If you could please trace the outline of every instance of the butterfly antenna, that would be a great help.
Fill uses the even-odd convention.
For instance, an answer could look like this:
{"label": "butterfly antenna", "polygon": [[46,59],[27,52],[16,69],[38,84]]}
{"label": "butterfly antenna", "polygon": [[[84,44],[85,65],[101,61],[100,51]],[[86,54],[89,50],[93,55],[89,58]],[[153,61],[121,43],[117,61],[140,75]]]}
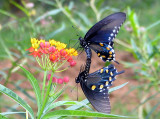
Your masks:
{"label": "butterfly antenna", "polygon": [[119,64],[119,62],[114,60],[115,63]]}
{"label": "butterfly antenna", "polygon": [[71,89],[71,92],[76,88],[77,84]]}
{"label": "butterfly antenna", "polygon": [[70,48],[70,43],[71,39],[70,41],[69,39],[68,48]]}
{"label": "butterfly antenna", "polygon": [[73,30],[74,28],[76,32],[76,34],[79,38],[80,36],[77,30],[79,28],[77,27],[72,26]]}
{"label": "butterfly antenna", "polygon": [[84,50],[84,49],[81,50],[80,48],[80,51],[78,52],[80,52],[77,58],[78,59],[80,55],[81,55]]}
{"label": "butterfly antenna", "polygon": [[78,100],[78,82],[77,84],[77,102]]}
{"label": "butterfly antenna", "polygon": [[123,69],[122,71],[118,72],[117,75],[121,74],[125,72]]}

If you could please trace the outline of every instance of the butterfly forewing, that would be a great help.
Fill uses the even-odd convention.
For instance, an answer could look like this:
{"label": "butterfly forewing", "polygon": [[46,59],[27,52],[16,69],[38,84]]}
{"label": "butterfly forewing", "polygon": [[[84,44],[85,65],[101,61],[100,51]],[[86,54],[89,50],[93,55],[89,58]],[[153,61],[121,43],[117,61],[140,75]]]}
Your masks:
{"label": "butterfly forewing", "polygon": [[[125,20],[126,18],[126,14],[121,12],[117,12],[119,13],[115,13],[108,16],[97,23],[87,32],[84,38],[86,41],[95,42],[108,42],[108,37],[110,37],[111,33],[117,34],[119,32],[117,32],[122,24]],[[112,31],[115,30],[117,31]],[[97,38],[99,39],[96,39]]]}
{"label": "butterfly forewing", "polygon": [[88,42],[90,48],[94,50],[102,60],[106,62],[106,61],[110,61],[114,60],[115,62],[115,54],[113,46],[114,43],[113,40],[116,36],[117,35],[119,30],[121,26],[125,20],[126,18],[126,14],[121,12],[120,12],[110,15],[97,23],[87,32],[84,38],[85,41]]}

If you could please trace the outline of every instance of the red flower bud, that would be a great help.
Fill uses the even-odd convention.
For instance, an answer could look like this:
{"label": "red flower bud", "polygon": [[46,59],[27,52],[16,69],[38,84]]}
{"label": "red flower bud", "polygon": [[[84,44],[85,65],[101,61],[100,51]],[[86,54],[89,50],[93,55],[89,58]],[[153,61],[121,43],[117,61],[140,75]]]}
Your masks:
{"label": "red flower bud", "polygon": [[58,83],[58,79],[55,77],[53,77],[52,80],[53,83]]}
{"label": "red flower bud", "polygon": [[69,81],[69,77],[67,76],[66,75],[63,79],[64,83],[68,83]]}
{"label": "red flower bud", "polygon": [[70,66],[72,67],[76,65],[76,60],[75,62],[74,60],[70,62]]}
{"label": "red flower bud", "polygon": [[72,62],[73,60],[71,56],[67,59],[68,62]]}
{"label": "red flower bud", "polygon": [[47,77],[48,80],[50,80],[51,74],[48,74]]}
{"label": "red flower bud", "polygon": [[63,84],[63,79],[59,78],[58,80],[58,84]]}

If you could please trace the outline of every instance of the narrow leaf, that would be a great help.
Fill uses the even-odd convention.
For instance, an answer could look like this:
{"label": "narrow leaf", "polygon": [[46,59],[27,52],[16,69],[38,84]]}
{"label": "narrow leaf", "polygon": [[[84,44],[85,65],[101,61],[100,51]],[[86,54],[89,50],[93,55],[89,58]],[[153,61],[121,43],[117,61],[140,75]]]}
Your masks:
{"label": "narrow leaf", "polygon": [[38,17],[34,22],[35,23],[39,22],[41,20],[46,18],[46,17],[58,14],[58,13],[62,11],[59,9],[55,9],[50,11],[49,11]]}
{"label": "narrow leaf", "polygon": [[73,116],[77,116],[80,117],[78,116],[87,117],[97,117],[102,118],[106,117],[115,118],[128,118],[130,117],[118,115],[108,114],[96,112],[92,112],[80,110],[55,110],[54,112],[50,112],[46,114],[43,118],[43,119],[47,119],[52,117],[61,116],[69,116],[69,117]]}
{"label": "narrow leaf", "polygon": [[1,9],[0,8],[0,13],[13,18],[16,19],[18,18],[14,15]]}
{"label": "narrow leaf", "polygon": [[16,102],[20,104],[24,109],[28,111],[31,116],[32,119],[34,118],[33,110],[32,109],[24,100],[11,90],[7,88],[0,84],[0,92],[3,93],[8,96]]}
{"label": "narrow leaf", "polygon": [[85,14],[84,16],[84,14],[80,12],[76,12],[78,15],[83,21],[86,25],[91,26],[91,22],[89,20],[86,16]]}
{"label": "narrow leaf", "polygon": [[2,112],[4,113],[0,113],[1,115],[5,115],[18,114],[23,114],[24,113],[25,114],[27,112]]}
{"label": "narrow leaf", "polygon": [[[74,105],[69,107],[65,110],[75,110],[80,109],[85,106],[77,105],[76,106]],[[80,102],[81,103],[85,105],[89,104],[89,103],[88,99],[85,99]]]}
{"label": "narrow leaf", "polygon": [[20,67],[26,74],[34,90],[34,92],[36,96],[36,97],[38,108],[39,111],[41,108],[41,104],[42,100],[41,97],[41,93],[39,85],[37,79],[27,70],[21,66]]}
{"label": "narrow leaf", "polygon": [[50,110],[59,106],[68,105],[76,105],[83,106],[90,109],[91,108],[83,103],[76,101],[57,101],[59,102],[52,103],[49,107],[46,112],[50,111]]}
{"label": "narrow leaf", "polygon": [[109,93],[110,93],[123,87],[129,83],[127,82],[123,84],[112,88],[110,90],[109,88]]}
{"label": "narrow leaf", "polygon": [[14,1],[12,0],[10,0],[10,4],[11,3],[22,11],[28,16],[29,16],[29,12],[28,12],[26,8],[25,10],[25,8]]}
{"label": "narrow leaf", "polygon": [[65,29],[65,24],[63,23],[60,28],[55,31],[54,31],[49,34],[45,36],[45,39],[49,39],[56,35],[57,34],[61,32]]}
{"label": "narrow leaf", "polygon": [[157,109],[160,104],[160,102],[158,102],[151,110],[148,114],[145,119],[150,119],[152,117],[150,117],[153,112]]}
{"label": "narrow leaf", "polygon": [[3,115],[0,113],[0,119],[9,119]]}

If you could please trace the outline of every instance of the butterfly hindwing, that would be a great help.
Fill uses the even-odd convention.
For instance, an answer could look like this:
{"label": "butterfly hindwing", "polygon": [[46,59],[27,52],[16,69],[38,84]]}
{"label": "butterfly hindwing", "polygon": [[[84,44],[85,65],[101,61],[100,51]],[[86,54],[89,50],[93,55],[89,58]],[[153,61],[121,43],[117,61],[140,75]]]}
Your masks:
{"label": "butterfly hindwing", "polygon": [[90,47],[92,49],[97,53],[98,57],[100,57],[104,62],[109,61],[115,60],[115,53],[114,49],[111,45],[104,43],[93,43],[95,44],[91,44]]}
{"label": "butterfly hindwing", "polygon": [[87,79],[81,81],[80,83],[83,91],[85,95],[90,102],[97,111],[105,113],[110,113],[110,104],[108,92],[108,87],[112,85],[112,82],[116,79],[115,76],[119,74],[123,73],[123,71],[119,72],[118,73],[114,66],[115,65],[110,65],[107,67],[103,67],[102,69],[98,70],[95,72],[88,75]]}
{"label": "butterfly hindwing", "polygon": [[108,90],[107,88],[102,92],[104,93],[100,92],[96,92],[89,89],[85,84],[86,83],[80,82],[81,87],[85,95],[94,108],[99,112],[108,113],[110,113],[111,107],[110,108],[110,103],[108,94]]}

